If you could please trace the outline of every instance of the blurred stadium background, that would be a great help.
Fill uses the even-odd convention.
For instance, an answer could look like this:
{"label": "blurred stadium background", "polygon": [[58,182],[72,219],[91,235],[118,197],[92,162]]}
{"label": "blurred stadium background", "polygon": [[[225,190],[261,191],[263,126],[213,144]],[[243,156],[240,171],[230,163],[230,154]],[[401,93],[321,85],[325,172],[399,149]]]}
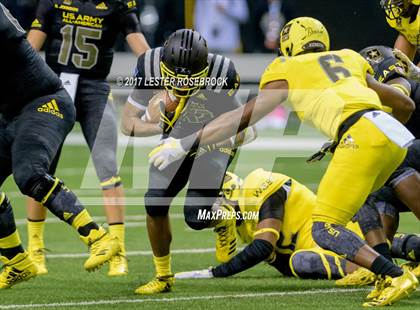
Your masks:
{"label": "blurred stadium background", "polygon": [[[154,272],[145,224],[143,195],[147,180],[147,154],[157,142],[157,138],[128,139],[120,136],[119,159],[127,197],[127,244],[130,273],[127,278],[109,279],[105,270],[89,276],[81,267],[86,250],[69,228],[50,217],[46,230],[46,239],[49,274],[24,284],[17,289],[1,293],[0,309],[21,308],[78,308],[85,307],[102,309],[121,305],[125,308],[137,308],[141,305],[149,309],[180,308],[213,309],[222,307],[229,309],[239,307],[246,309],[263,307],[267,309],[282,306],[288,309],[299,309],[319,306],[320,298],[324,309],[354,309],[354,303],[360,304],[366,289],[336,291],[333,281],[302,281],[295,279],[279,279],[277,272],[263,265],[228,280],[187,280],[178,282],[173,293],[137,299],[133,293],[135,287],[151,278]],[[358,50],[370,45],[382,44],[392,46],[397,34],[387,25],[378,0],[358,0],[348,1],[326,0],[228,0],[231,23],[229,27],[209,15],[203,20],[199,7],[207,13],[215,9],[207,7],[218,2],[211,0],[137,0],[142,29],[151,47],[159,46],[170,33],[179,28],[199,26],[201,31],[209,34],[214,42],[209,44],[214,51],[228,55],[234,62],[241,76],[242,84],[239,96],[242,102],[257,89],[259,78],[265,67],[276,56],[278,34],[283,24],[294,17],[307,15],[320,19],[329,29],[333,49],[350,48]],[[294,177],[315,190],[322,174],[328,163],[327,159],[317,164],[307,165],[304,160],[322,144],[323,138],[308,128],[302,126],[285,110],[279,109],[259,123],[259,137],[254,143],[243,148],[231,169],[242,176],[259,167],[276,170]],[[100,223],[105,223],[102,210],[102,195],[80,131],[77,127],[67,139],[57,173],[79,196]],[[217,263],[214,257],[214,234],[210,231],[194,232],[184,224],[180,197],[171,210],[174,235],[174,271],[204,268]],[[121,108],[131,90],[117,85],[118,79],[132,75],[137,60],[127,51],[122,37],[116,47],[117,51],[109,78],[115,100]],[[10,177],[4,187],[15,207],[15,213],[24,244],[26,239],[25,199],[18,191]],[[1,0],[27,29],[32,21],[37,0]],[[401,231],[419,233],[420,225],[412,214],[403,214],[401,221]],[[393,307],[397,309],[420,309],[419,292],[414,297]],[[218,40],[221,31],[231,31],[227,39]]]}

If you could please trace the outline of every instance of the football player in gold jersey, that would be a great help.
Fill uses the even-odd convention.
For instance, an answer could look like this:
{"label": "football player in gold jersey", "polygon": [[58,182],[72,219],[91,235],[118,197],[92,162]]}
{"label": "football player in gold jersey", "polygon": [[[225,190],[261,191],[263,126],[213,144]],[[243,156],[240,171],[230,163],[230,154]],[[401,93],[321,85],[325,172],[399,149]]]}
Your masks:
{"label": "football player in gold jersey", "polygon": [[[228,137],[256,122],[282,103],[287,101],[297,113],[300,119],[307,121],[330,138],[335,140],[334,154],[318,189],[315,209],[312,214],[312,238],[322,248],[335,252],[381,276],[375,288],[367,297],[372,300],[365,306],[381,306],[391,304],[413,292],[418,284],[416,277],[408,270],[403,271],[397,266],[367,245],[360,237],[344,227],[361,207],[369,193],[380,188],[402,161],[407,153],[407,147],[414,138],[399,121],[406,122],[414,109],[414,102],[408,97],[392,87],[376,82],[370,74],[372,70],[369,64],[357,53],[351,50],[329,51],[329,37],[327,31],[320,21],[307,17],[301,17],[291,21],[284,26],[280,35],[280,50],[284,56],[276,58],[268,67],[261,78],[260,86],[261,90],[256,98],[240,108],[221,115],[196,133],[182,139],[167,139],[151,153],[150,162],[161,170],[172,162],[184,157],[188,148],[217,142]],[[382,111],[382,104],[392,107],[394,118]],[[275,233],[267,231],[260,234],[268,234],[274,240],[278,237]],[[262,220],[261,229],[267,224]]]}
{"label": "football player in gold jersey", "polygon": [[[325,279],[338,279],[355,270],[359,267],[332,252],[319,248],[314,241],[311,235],[312,220],[311,215],[316,203],[316,197],[313,192],[297,181],[285,175],[264,170],[260,168],[253,171],[243,180],[233,173],[227,172],[223,185],[223,194],[217,203],[235,209],[235,216],[237,220],[236,231],[241,241],[247,245],[243,250],[228,262],[209,269],[177,273],[175,278],[199,278],[228,277],[252,267],[263,261],[268,263],[286,276],[293,276],[302,278]],[[348,227],[362,235],[357,223],[350,222]],[[368,285],[374,281],[374,275],[369,273],[366,279]],[[276,242],[273,244],[269,234],[263,232],[271,232],[276,238]],[[279,229],[277,221],[282,221]],[[267,223],[273,222],[272,227]],[[264,221],[264,228],[260,227]]]}
{"label": "football player in gold jersey", "polygon": [[402,51],[412,60],[414,59],[417,50],[420,46],[420,11],[419,13],[420,0],[381,0],[380,3],[385,13],[388,24],[393,28],[399,32],[399,34],[394,47]]}
{"label": "football player in gold jersey", "polygon": [[390,26],[398,31],[399,35],[394,46],[396,49],[395,53],[397,57],[405,63],[407,70],[406,74],[407,78],[420,83],[420,63],[416,65],[412,62],[415,58],[416,54],[420,47],[420,0],[381,0],[381,5],[385,12],[387,21]]}

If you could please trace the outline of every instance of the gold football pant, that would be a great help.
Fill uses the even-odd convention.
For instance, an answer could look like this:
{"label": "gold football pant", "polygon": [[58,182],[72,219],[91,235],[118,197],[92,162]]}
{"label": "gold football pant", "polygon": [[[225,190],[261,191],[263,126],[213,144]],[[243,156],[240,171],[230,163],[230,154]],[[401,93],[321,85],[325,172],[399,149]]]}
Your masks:
{"label": "gold football pant", "polygon": [[343,136],[321,181],[318,191],[316,205],[312,215],[313,222],[323,222],[345,226],[356,213],[365,201],[369,194],[383,186],[391,174],[399,165],[403,161],[408,149],[401,148],[390,140],[372,123],[363,117],[359,121],[350,128]]}

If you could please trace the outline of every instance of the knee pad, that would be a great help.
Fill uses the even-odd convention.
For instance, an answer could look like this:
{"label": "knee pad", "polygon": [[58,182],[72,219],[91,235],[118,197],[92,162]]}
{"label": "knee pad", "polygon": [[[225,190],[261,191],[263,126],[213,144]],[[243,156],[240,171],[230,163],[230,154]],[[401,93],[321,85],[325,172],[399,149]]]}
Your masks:
{"label": "knee pad", "polygon": [[353,260],[355,255],[361,247],[365,245],[365,243],[361,238],[351,231],[342,226],[334,224],[323,222],[314,222],[312,228],[312,236],[315,242],[323,249],[332,251],[340,255],[345,255],[349,260]]}
{"label": "knee pad", "polygon": [[166,197],[166,191],[162,189],[149,189],[145,194],[144,198],[146,211],[148,215],[152,217],[165,216],[168,214],[170,205],[173,197]]}
{"label": "knee pad", "polygon": [[0,213],[2,213],[8,211],[10,207],[11,207],[10,202],[8,198],[5,194],[6,193],[1,192],[0,195]]}
{"label": "knee pad", "polygon": [[343,270],[345,263],[344,259],[338,257],[338,256],[326,254],[325,252],[320,249],[310,249],[308,250],[298,250],[291,255],[289,262],[290,268],[294,276],[297,277],[307,279],[336,279],[341,278],[345,275]]}
{"label": "knee pad", "polygon": [[400,258],[412,261],[418,262],[420,259],[420,236],[415,234],[410,234],[398,233],[394,236],[391,248],[391,252],[392,256],[396,258]]}
{"label": "knee pad", "polygon": [[382,228],[382,223],[379,214],[378,210],[375,205],[373,199],[368,199],[366,202],[359,210],[353,218],[353,220],[358,222],[361,230],[364,235],[365,235],[371,231]]}
{"label": "knee pad", "polygon": [[14,219],[13,210],[11,206],[10,202],[5,193],[1,193],[0,196],[0,239],[10,235],[11,234],[15,231],[16,231],[16,227]]}
{"label": "knee pad", "polygon": [[61,190],[64,184],[60,179],[51,176],[47,174],[41,176],[37,176],[30,179],[28,183],[22,191],[22,193],[31,197],[37,201],[44,205],[50,201],[54,199],[55,195]]}
{"label": "knee pad", "polygon": [[199,214],[205,210],[207,211],[202,214],[207,214],[211,212],[211,208],[204,207],[200,206],[185,205],[184,208],[184,216],[186,224],[192,229],[195,230],[201,230],[209,227],[211,222],[211,219],[201,219],[199,218]]}

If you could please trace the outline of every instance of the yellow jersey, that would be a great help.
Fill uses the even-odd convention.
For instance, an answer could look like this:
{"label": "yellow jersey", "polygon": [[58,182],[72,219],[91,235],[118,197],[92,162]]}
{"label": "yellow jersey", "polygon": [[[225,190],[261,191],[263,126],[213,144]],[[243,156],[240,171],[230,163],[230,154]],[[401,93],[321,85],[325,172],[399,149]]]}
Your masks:
{"label": "yellow jersey", "polygon": [[[278,252],[286,254],[291,254],[294,250],[314,247],[315,244],[311,236],[311,231],[312,223],[311,216],[315,203],[316,197],[313,192],[303,185],[286,175],[275,173],[261,169],[256,169],[245,178],[239,202],[239,206],[242,212],[258,212],[266,199],[283,186],[291,179],[291,184],[288,190],[288,195],[284,207],[284,216],[282,225],[279,233],[280,237],[276,246]],[[241,227],[238,231],[242,240],[247,243],[253,241],[253,232],[255,231],[258,219],[253,220],[247,220],[242,223]]]}
{"label": "yellow jersey", "polygon": [[366,77],[368,73],[373,74],[373,70],[365,59],[354,51],[347,49],[343,50],[304,54],[288,58],[284,57],[278,57],[267,67],[261,78],[260,88],[264,87],[267,83],[278,80],[286,80],[288,84],[288,95],[287,102],[293,109],[301,120],[308,122],[327,136],[332,139],[336,138],[338,128],[342,121],[357,111],[370,108],[382,109],[382,105],[378,96],[375,91],[367,87]]}
{"label": "yellow jersey", "polygon": [[420,49],[420,10],[418,10],[416,17],[413,21],[411,17],[404,18],[402,17],[392,20],[387,17],[387,21],[390,26],[395,29],[407,39],[410,43]]}
{"label": "yellow jersey", "polygon": [[[283,186],[287,189],[288,195],[284,207],[284,215],[282,224],[279,233],[280,237],[276,245],[276,252],[283,254],[291,254],[295,251],[305,249],[316,248],[317,246],[312,237],[312,212],[315,206],[316,200],[316,196],[312,191],[302,184],[286,175],[263,170],[260,168],[251,172],[244,180],[238,203],[240,208],[241,212],[258,212],[266,199]],[[244,243],[248,243],[252,242],[258,219],[243,221],[237,229],[240,238]],[[349,222],[347,227],[360,236],[363,236],[357,223]],[[284,185],[291,179],[290,188]]]}

